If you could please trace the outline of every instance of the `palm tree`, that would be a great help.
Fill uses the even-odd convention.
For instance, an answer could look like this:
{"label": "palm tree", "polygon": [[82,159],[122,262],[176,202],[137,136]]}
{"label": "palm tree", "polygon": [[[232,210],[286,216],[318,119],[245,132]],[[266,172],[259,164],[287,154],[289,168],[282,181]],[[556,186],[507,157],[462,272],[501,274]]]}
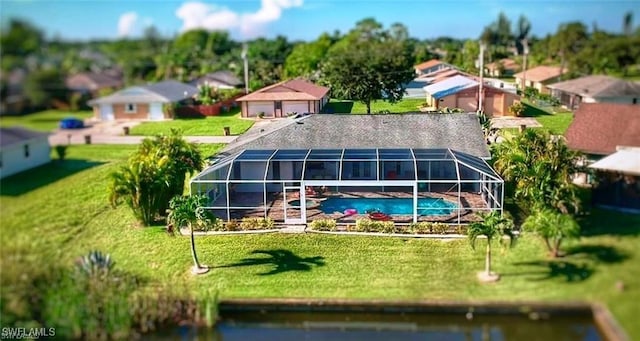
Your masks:
{"label": "palm tree", "polygon": [[485,264],[485,270],[477,274],[480,281],[485,282],[491,282],[496,281],[500,278],[498,274],[491,272],[491,246],[493,239],[498,238],[502,241],[502,236],[509,236],[509,245],[512,246],[515,241],[515,237],[512,232],[513,228],[513,222],[509,219],[502,216],[500,212],[496,211],[493,211],[487,214],[480,214],[482,220],[471,223],[468,229],[468,235],[472,248],[475,249],[475,244],[478,237],[485,236],[487,240]]}
{"label": "palm tree", "polygon": [[580,233],[580,229],[578,224],[572,216],[567,214],[563,214],[550,209],[539,209],[534,211],[531,215],[526,218],[522,226],[526,229],[533,231],[543,239],[548,250],[551,256],[555,258],[561,256],[560,247],[563,240],[567,238],[574,238],[578,237]]}
{"label": "palm tree", "polygon": [[191,245],[191,252],[194,265],[192,269],[192,274],[203,274],[209,271],[207,266],[201,265],[198,259],[196,249],[194,235],[194,227],[198,225],[208,224],[214,222],[216,218],[208,211],[203,208],[207,204],[208,198],[203,195],[194,195],[192,196],[177,196],[171,199],[169,206],[169,213],[167,219],[168,224],[173,225],[177,230],[185,226],[189,228]]}

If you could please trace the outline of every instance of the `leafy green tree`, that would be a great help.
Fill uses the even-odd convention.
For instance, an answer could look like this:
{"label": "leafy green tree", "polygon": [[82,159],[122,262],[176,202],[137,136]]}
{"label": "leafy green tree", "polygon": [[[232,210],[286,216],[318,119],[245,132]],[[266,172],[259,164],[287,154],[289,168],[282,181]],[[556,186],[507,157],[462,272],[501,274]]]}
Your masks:
{"label": "leafy green tree", "polygon": [[28,74],[25,80],[24,87],[24,93],[29,102],[32,107],[51,107],[54,101],[54,100],[67,101],[68,91],[64,79],[64,75],[59,69],[53,68],[49,69],[45,69],[33,71]]}
{"label": "leafy green tree", "polygon": [[588,40],[588,35],[586,26],[580,22],[572,22],[560,25],[555,35],[550,39],[550,48],[555,55],[560,58],[561,65],[562,69],[566,67],[571,56],[577,54],[584,46]]}
{"label": "leafy green tree", "polygon": [[113,207],[117,206],[122,199],[132,210],[138,222],[145,226],[149,226],[153,224],[158,216],[163,214],[163,208],[167,206],[166,198],[166,194],[169,190],[171,181],[171,161],[167,155],[162,156],[155,154],[141,154],[139,153],[130,159],[127,165],[121,166],[119,170],[111,174],[109,189],[109,199]]}
{"label": "leafy green tree", "polygon": [[202,274],[208,272],[208,267],[202,265],[199,261],[197,255],[194,234],[194,227],[200,225],[211,224],[215,222],[216,218],[208,211],[203,208],[207,205],[208,199],[205,195],[192,195],[188,196],[177,196],[171,199],[169,206],[169,213],[167,218],[167,222],[172,225],[178,230],[183,227],[187,227],[190,231],[191,253],[194,264],[192,269],[192,273],[197,274]]}
{"label": "leafy green tree", "polygon": [[323,33],[317,40],[309,43],[301,43],[295,46],[287,58],[284,65],[284,77],[291,78],[300,76],[304,77],[311,78],[317,73],[319,64],[325,57],[329,48],[333,45],[334,41],[327,33]]}
{"label": "leafy green tree", "polygon": [[534,232],[542,238],[551,256],[555,258],[561,255],[560,247],[563,240],[573,238],[579,237],[580,233],[580,228],[578,224],[572,216],[567,214],[563,214],[551,209],[536,209],[532,214],[528,216],[523,224],[523,228]]}
{"label": "leafy green tree", "polygon": [[474,73],[478,72],[478,67],[476,66],[476,62],[479,58],[480,44],[475,40],[467,40],[464,44],[462,51],[463,61],[462,65],[462,69],[467,72]]}
{"label": "leafy green tree", "polygon": [[482,236],[487,238],[485,261],[485,271],[478,273],[478,278],[483,281],[495,281],[499,279],[499,275],[491,271],[491,259],[492,261],[491,249],[492,241],[498,237],[503,242],[503,236],[507,236],[509,240],[509,245],[512,246],[515,241],[515,236],[513,233],[513,222],[509,219],[502,216],[501,212],[497,211],[493,211],[487,214],[480,214],[481,219],[483,220],[474,222],[470,224],[467,231],[468,237],[472,247],[474,250],[478,238]]}
{"label": "leafy green tree", "polygon": [[523,202],[524,206],[533,209],[554,209],[563,213],[574,213],[580,211],[580,203],[575,185],[571,182],[571,176],[582,169],[576,164],[581,154],[569,149],[561,137],[551,137],[547,132],[525,128],[525,131],[495,146],[493,151],[494,159],[494,167],[515,190],[515,198]]}
{"label": "leafy green tree", "polygon": [[26,57],[36,55],[40,53],[45,41],[42,31],[31,24],[25,21],[18,19],[11,19],[7,27],[0,36],[0,45],[2,48],[2,70],[7,71],[17,67],[26,67]]}
{"label": "leafy green tree", "polygon": [[185,186],[186,176],[200,170],[203,165],[202,156],[194,144],[187,142],[173,129],[170,135],[144,139],[136,152],[130,159],[127,165],[123,166],[117,171],[111,174],[111,180],[109,189],[111,205],[116,206],[122,199],[133,210],[134,214],[140,223],[146,226],[153,224],[156,219],[165,215],[171,198],[183,194]]}
{"label": "leafy green tree", "polygon": [[413,64],[413,58],[411,54],[411,48],[407,41],[394,39],[389,31],[385,31],[381,25],[372,19],[365,19],[358,23],[355,29],[332,47],[321,69],[323,82],[331,87],[333,96],[345,99],[356,100],[365,104],[367,108],[367,113],[371,113],[371,101],[382,100],[393,103],[402,99],[405,89],[405,84],[412,80],[414,76],[412,68]]}

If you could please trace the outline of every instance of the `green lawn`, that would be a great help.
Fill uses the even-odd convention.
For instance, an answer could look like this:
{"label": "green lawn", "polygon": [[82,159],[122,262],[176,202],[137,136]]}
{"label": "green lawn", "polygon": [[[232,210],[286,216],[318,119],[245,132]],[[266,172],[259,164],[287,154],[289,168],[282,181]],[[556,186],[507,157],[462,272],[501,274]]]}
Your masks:
{"label": "green lawn", "polygon": [[57,128],[61,119],[68,117],[73,117],[81,119],[85,119],[93,116],[93,112],[89,111],[84,111],[72,112],[60,110],[47,110],[45,111],[37,112],[25,115],[17,116],[0,116],[0,126],[4,127],[15,126],[21,126],[32,129],[42,131],[51,131]]}
{"label": "green lawn", "polygon": [[[417,112],[419,111],[417,107],[424,102],[424,99],[404,99],[394,104],[382,101],[376,101],[371,104],[371,113],[378,113],[381,111],[388,111],[391,113],[396,113]],[[366,114],[366,107],[363,103],[345,100],[331,99],[331,101],[327,104],[323,110],[335,113],[343,113]]]}
{"label": "green lawn", "polygon": [[[191,263],[188,238],[168,236],[161,227],[137,228],[130,210],[123,206],[113,209],[107,203],[107,176],[134,150],[135,146],[78,145],[70,147],[67,161],[54,163],[4,180],[0,183],[0,256],[3,315],[21,310],[20,292],[36,277],[57,266],[71,266],[77,257],[93,249],[109,252],[115,259],[117,268],[142,278],[147,285],[164,284],[170,285],[183,284],[198,294],[210,289],[219,290],[221,297],[291,297],[431,300],[444,299],[462,300],[597,301],[606,303],[633,339],[640,339],[640,326],[637,322],[640,298],[640,217],[596,210],[583,222],[589,236],[568,244],[571,255],[554,262],[547,258],[540,241],[532,236],[524,235],[513,250],[495,249],[493,268],[504,276],[497,284],[482,285],[475,280],[475,272],[483,267],[483,244],[473,252],[466,240],[445,241],[403,238],[275,234],[197,237],[197,244],[201,261],[214,267],[209,274],[195,278],[187,273]],[[618,280],[627,284],[624,291],[616,290]],[[208,147],[209,154],[221,146]]]}
{"label": "green lawn", "polygon": [[240,118],[239,108],[232,112],[217,116],[212,116],[204,118],[175,119],[170,121],[154,122],[145,122],[131,128],[131,135],[137,135],[150,136],[169,133],[171,129],[178,129],[185,136],[220,136],[224,135],[223,127],[230,127],[231,135],[239,135],[243,133],[253,125],[254,121],[250,119],[244,119]]}
{"label": "green lawn", "polygon": [[523,116],[528,117],[534,117],[542,126],[542,128],[548,130],[551,134],[558,135],[564,135],[564,134],[573,120],[573,113],[569,112],[565,110],[552,113],[532,104],[527,101],[523,101],[525,108]]}

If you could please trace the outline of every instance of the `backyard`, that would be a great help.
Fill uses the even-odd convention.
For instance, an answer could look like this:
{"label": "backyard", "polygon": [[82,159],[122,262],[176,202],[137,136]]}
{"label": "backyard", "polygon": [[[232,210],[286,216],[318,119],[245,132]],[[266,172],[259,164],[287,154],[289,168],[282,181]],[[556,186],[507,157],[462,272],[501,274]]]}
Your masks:
{"label": "backyard", "polygon": [[145,122],[131,128],[131,135],[153,136],[160,134],[168,134],[173,129],[178,129],[185,136],[220,136],[224,135],[224,127],[229,127],[231,135],[239,135],[243,133],[253,125],[254,121],[250,119],[244,119],[240,118],[240,110],[237,108],[229,112],[216,116],[212,116],[201,118],[178,118],[169,121],[153,122]]}
{"label": "backyard", "polygon": [[[379,113],[382,111],[388,111],[391,113],[395,113],[418,112],[418,106],[426,101],[422,99],[403,99],[395,104],[383,101],[376,101],[371,103],[371,113]],[[366,114],[366,106],[361,102],[357,102],[347,100],[331,99],[329,103],[325,107],[323,111],[333,113],[343,113]]]}
{"label": "backyard", "polygon": [[[584,235],[579,241],[567,243],[568,256],[554,261],[547,257],[541,241],[525,233],[512,250],[495,249],[493,268],[503,276],[499,282],[490,285],[477,283],[475,272],[483,268],[484,256],[483,242],[474,252],[466,239],[449,241],[403,238],[339,236],[308,234],[271,234],[197,237],[196,242],[201,261],[213,267],[208,275],[192,277],[188,271],[190,265],[189,238],[169,236],[162,227],[138,228],[130,210],[124,206],[113,208],[107,203],[107,176],[130,155],[136,146],[77,145],[69,148],[68,158],[3,180],[0,185],[1,248],[0,255],[3,317],[20,311],[24,302],[15,302],[18,293],[27,289],[32,279],[60,266],[70,267],[77,257],[95,249],[110,253],[115,260],[117,268],[142,278],[147,285],[184,283],[187,289],[199,295],[210,289],[219,291],[221,298],[240,297],[296,297],[406,300],[575,301],[597,301],[605,303],[633,339],[640,339],[640,326],[637,322],[640,297],[640,217],[596,209],[582,220]],[[207,155],[216,151],[221,145],[204,147]],[[618,281],[624,283],[624,290],[616,288]]]}
{"label": "backyard", "polygon": [[23,126],[23,127],[41,131],[52,131],[58,128],[60,120],[64,118],[71,117],[82,119],[86,119],[93,116],[93,112],[89,111],[81,111],[73,112],[61,110],[48,110],[44,111],[29,114],[17,116],[5,116],[7,115],[0,116],[0,126],[4,127],[15,126]]}

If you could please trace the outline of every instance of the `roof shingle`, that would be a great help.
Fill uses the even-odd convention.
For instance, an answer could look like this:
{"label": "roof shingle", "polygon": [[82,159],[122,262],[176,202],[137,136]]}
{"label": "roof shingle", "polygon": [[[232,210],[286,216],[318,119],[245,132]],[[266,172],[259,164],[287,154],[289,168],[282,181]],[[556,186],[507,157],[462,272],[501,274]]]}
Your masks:
{"label": "roof shingle", "polygon": [[633,97],[635,96],[640,97],[640,82],[633,82],[609,76],[601,75],[592,75],[566,81],[555,83],[548,86],[549,88],[571,93],[577,94],[583,97],[622,97],[626,96]]}
{"label": "roof shingle", "polygon": [[317,85],[301,79],[294,79],[274,84],[263,88],[237,99],[237,101],[253,101],[276,100],[320,100],[329,92],[329,88]]}

